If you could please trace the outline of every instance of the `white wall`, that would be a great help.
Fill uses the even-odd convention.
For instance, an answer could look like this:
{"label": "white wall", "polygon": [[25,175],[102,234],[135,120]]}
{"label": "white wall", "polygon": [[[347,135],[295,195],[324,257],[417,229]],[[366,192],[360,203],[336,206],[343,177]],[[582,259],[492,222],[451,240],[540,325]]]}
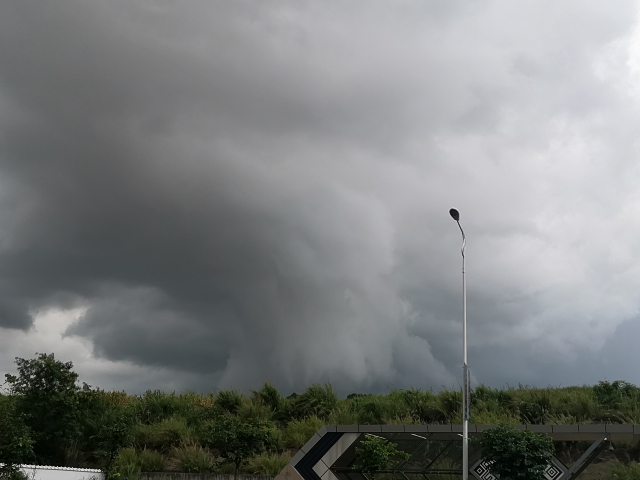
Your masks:
{"label": "white wall", "polygon": [[105,480],[105,474],[99,470],[77,468],[57,467],[28,465],[22,465],[20,468],[22,472],[26,474],[30,480]]}

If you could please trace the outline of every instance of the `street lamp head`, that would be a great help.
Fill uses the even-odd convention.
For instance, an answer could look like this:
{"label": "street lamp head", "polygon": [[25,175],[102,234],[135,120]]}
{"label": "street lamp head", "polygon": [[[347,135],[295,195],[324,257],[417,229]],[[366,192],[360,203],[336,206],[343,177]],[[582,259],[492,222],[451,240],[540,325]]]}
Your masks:
{"label": "street lamp head", "polygon": [[453,208],[452,207],[449,211],[449,212],[451,216],[455,221],[459,221],[460,217],[459,211],[457,209]]}

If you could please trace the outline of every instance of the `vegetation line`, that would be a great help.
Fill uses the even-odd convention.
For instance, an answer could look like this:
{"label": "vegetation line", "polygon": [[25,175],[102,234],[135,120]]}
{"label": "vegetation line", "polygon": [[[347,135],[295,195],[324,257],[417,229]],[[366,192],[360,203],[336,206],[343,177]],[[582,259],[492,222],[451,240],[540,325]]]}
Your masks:
{"label": "vegetation line", "polygon": [[[113,478],[138,479],[142,472],[169,472],[276,475],[303,444],[324,424],[424,424],[461,422],[461,394],[457,391],[394,390],[384,395],[353,394],[340,399],[330,384],[309,386],[303,393],[285,397],[269,382],[248,395],[232,390],[224,390],[206,395],[188,392],[179,394],[150,391],[138,396],[80,385],[71,362],[61,362],[52,354],[39,354],[33,359],[16,359],[17,374],[6,376],[5,393],[0,396],[0,459],[8,473],[18,463],[101,468]],[[523,386],[495,389],[482,385],[475,387],[471,398],[472,424],[506,424],[640,423],[640,388],[625,381],[601,381],[597,385],[556,388],[536,388]]]}

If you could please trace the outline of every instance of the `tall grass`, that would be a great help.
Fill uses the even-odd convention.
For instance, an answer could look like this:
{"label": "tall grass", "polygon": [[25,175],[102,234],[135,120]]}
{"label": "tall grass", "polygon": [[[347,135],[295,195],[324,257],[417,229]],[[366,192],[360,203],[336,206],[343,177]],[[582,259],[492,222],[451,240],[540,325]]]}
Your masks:
{"label": "tall grass", "polygon": [[[221,466],[215,463],[215,453],[206,449],[205,426],[215,422],[222,415],[235,417],[242,421],[259,420],[269,432],[269,441],[263,453],[253,458],[245,471],[273,471],[283,462],[288,450],[300,449],[324,424],[346,425],[355,424],[461,423],[461,393],[454,389],[437,392],[416,389],[394,390],[382,395],[353,394],[341,399],[329,384],[313,385],[299,395],[294,394],[286,398],[269,382],[248,396],[233,389],[207,395],[189,392],[181,394],[148,391],[141,395],[128,395],[123,392],[92,391],[86,400],[92,409],[84,426],[85,443],[78,444],[79,450],[98,443],[96,439],[104,426],[116,423],[110,419],[125,419],[118,424],[130,429],[121,444],[134,446],[121,449],[113,465],[114,472],[135,480],[141,471],[174,470],[189,472],[221,471]],[[575,386],[562,388],[521,386],[498,389],[479,384],[471,395],[472,422],[476,424],[535,424],[640,423],[640,389],[630,383],[621,381],[608,382],[604,381],[594,386]],[[640,467],[633,463],[628,467],[618,466],[613,480],[640,480],[631,478]],[[92,466],[99,466],[96,453],[78,451],[78,459]],[[0,395],[0,401],[8,401],[8,397]]]}
{"label": "tall grass", "polygon": [[314,384],[307,389],[303,394],[293,397],[290,401],[290,415],[295,418],[300,419],[314,416],[320,418],[326,419],[338,405],[338,396],[329,383],[323,386],[318,384]]}
{"label": "tall grass", "polygon": [[285,444],[288,448],[299,449],[326,423],[323,420],[315,416],[312,416],[307,418],[299,420],[293,419],[287,426],[284,431],[284,438]]}
{"label": "tall grass", "polygon": [[248,473],[262,475],[277,475],[287,464],[292,457],[286,452],[279,454],[270,454],[266,453],[253,457],[248,461],[248,465],[245,469]]}
{"label": "tall grass", "polygon": [[176,469],[181,472],[192,473],[207,473],[214,472],[216,467],[216,463],[210,453],[199,445],[194,443],[187,443],[178,447],[174,447],[171,452],[171,457],[174,462]]}
{"label": "tall grass", "polygon": [[194,437],[193,431],[188,425],[185,419],[181,417],[176,416],[165,419],[159,423],[149,424],[138,423],[134,428],[134,443],[139,448],[143,448],[154,449],[166,453],[172,448],[192,441]]}
{"label": "tall grass", "polygon": [[631,462],[628,464],[624,464],[620,462],[616,462],[610,471],[607,477],[607,480],[640,480],[640,465],[636,462]]}

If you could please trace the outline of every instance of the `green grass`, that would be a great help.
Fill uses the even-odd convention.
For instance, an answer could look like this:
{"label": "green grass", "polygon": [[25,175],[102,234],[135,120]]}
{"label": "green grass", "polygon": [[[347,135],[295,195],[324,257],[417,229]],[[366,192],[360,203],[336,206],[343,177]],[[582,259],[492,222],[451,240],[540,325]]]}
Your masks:
{"label": "green grass", "polygon": [[250,459],[246,468],[245,469],[248,473],[262,475],[276,475],[284,468],[291,458],[291,456],[286,452],[279,454],[272,454],[264,453]]}
{"label": "green grass", "polygon": [[215,471],[216,463],[210,453],[197,444],[193,443],[189,443],[173,448],[171,454],[172,461],[174,461],[178,471],[189,473],[210,473]]}
{"label": "green grass", "polygon": [[[303,392],[285,398],[272,384],[266,383],[260,389],[247,394],[232,390],[205,395],[189,392],[181,394],[150,391],[140,395],[94,390],[86,397],[88,408],[84,413],[82,440],[77,443],[77,460],[84,465],[105,468],[103,444],[107,439],[101,431],[110,416],[127,419],[122,425],[133,425],[121,438],[123,446],[112,465],[113,473],[136,480],[142,471],[220,472],[229,468],[215,463],[217,452],[206,448],[205,426],[215,422],[220,415],[233,416],[242,421],[259,420],[269,432],[269,441],[263,452],[247,463],[244,471],[275,471],[284,460],[302,446],[325,424],[345,425],[354,424],[436,424],[461,422],[461,394],[454,389],[435,392],[417,389],[393,390],[383,395],[353,394],[341,399],[330,385],[313,385]],[[480,385],[473,390],[471,400],[472,424],[539,424],[640,423],[640,388],[624,381],[602,382],[593,386],[549,387],[540,388],[522,385],[498,389]],[[640,480],[638,464],[617,465],[613,471],[611,480]],[[0,403],[12,400],[8,395],[0,395]],[[115,438],[123,432],[113,431]]]}
{"label": "green grass", "polygon": [[608,475],[607,480],[640,480],[640,464],[635,462],[631,462],[628,464],[624,464],[620,462],[616,462],[616,463],[610,471]]}
{"label": "green grass", "polygon": [[299,420],[292,420],[284,430],[284,440],[285,444],[288,448],[299,449],[326,423],[315,415],[307,418]]}

